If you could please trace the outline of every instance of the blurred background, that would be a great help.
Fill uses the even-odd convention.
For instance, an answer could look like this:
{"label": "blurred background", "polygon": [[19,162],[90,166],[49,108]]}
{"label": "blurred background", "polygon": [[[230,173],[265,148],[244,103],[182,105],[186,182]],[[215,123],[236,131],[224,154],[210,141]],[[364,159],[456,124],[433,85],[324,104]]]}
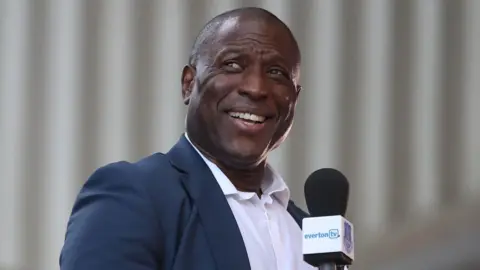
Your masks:
{"label": "blurred background", "polygon": [[287,23],[297,38],[303,55],[302,72],[303,91],[300,96],[294,127],[288,140],[271,156],[270,161],[283,175],[292,190],[293,199],[304,209],[303,182],[309,174],[318,168],[331,167],[344,171],[352,186],[347,217],[355,224],[356,252],[355,270],[394,269],[480,270],[480,88],[480,0],[474,0],[223,0],[30,0],[0,0],[0,270],[58,270],[58,258],[72,204],[82,184],[96,168],[118,160],[134,161],[154,152],[167,151],[183,133],[185,110],[181,97],[180,74],[196,34],[209,19],[223,11],[242,6],[258,6],[268,9]]}

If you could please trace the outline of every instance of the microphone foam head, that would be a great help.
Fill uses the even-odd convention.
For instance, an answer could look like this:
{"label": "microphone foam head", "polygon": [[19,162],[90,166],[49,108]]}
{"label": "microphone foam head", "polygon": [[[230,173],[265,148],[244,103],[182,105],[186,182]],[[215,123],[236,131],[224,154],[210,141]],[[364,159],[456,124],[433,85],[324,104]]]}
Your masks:
{"label": "microphone foam head", "polygon": [[347,178],[342,173],[337,170],[329,168],[323,168],[325,169],[320,169],[312,173],[306,180],[304,187],[305,198],[310,215],[315,216],[331,216],[338,215],[345,216],[347,208],[349,193],[349,184]]}

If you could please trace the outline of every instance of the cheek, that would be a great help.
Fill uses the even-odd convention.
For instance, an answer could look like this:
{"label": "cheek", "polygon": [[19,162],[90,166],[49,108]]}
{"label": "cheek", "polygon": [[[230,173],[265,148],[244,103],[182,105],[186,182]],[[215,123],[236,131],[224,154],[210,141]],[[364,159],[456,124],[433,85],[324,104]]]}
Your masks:
{"label": "cheek", "polygon": [[296,98],[289,95],[283,97],[280,101],[279,105],[282,108],[280,112],[281,114],[281,118],[278,124],[275,132],[273,136],[272,145],[273,149],[277,147],[284,141],[288,134],[292,126],[293,121],[296,102]]}
{"label": "cheek", "polygon": [[285,93],[287,94],[280,96],[277,100],[278,105],[286,121],[287,120],[293,116],[293,115],[296,103],[296,95],[289,93]]}
{"label": "cheek", "polygon": [[211,118],[215,117],[219,110],[222,111],[222,102],[228,94],[232,92],[232,89],[235,89],[234,81],[226,76],[222,75],[217,75],[209,78],[199,83],[197,105],[200,111],[204,118]]}
{"label": "cheek", "polygon": [[208,82],[207,86],[209,98],[216,101],[215,105],[219,105],[223,100],[237,89],[239,82],[238,76],[226,75],[221,74],[214,77]]}
{"label": "cheek", "polygon": [[242,76],[239,74],[218,74],[218,75],[213,78],[212,77],[211,83],[210,81],[212,87],[216,89],[219,94],[223,94],[228,93],[235,89],[240,84],[242,80]]}

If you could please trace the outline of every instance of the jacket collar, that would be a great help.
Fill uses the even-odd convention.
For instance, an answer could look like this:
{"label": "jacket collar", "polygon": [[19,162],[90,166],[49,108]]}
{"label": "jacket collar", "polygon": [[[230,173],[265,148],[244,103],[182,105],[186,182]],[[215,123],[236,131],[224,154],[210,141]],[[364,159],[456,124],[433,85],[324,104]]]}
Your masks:
{"label": "jacket collar", "polygon": [[[183,134],[178,142],[167,154],[171,164],[184,174],[181,180],[190,196],[196,205],[214,257],[219,269],[240,270],[250,269],[248,255],[238,225],[222,190],[208,166],[186,138]],[[287,210],[292,216],[301,228],[302,223],[302,219],[309,215],[299,208],[290,200],[288,200]]]}
{"label": "jacket collar", "polygon": [[184,173],[182,181],[198,210],[200,218],[217,265],[219,269],[250,269],[248,255],[241,234],[234,216],[226,199],[221,189],[210,170],[206,164],[187,140],[183,134],[177,143],[167,154],[172,165]]}

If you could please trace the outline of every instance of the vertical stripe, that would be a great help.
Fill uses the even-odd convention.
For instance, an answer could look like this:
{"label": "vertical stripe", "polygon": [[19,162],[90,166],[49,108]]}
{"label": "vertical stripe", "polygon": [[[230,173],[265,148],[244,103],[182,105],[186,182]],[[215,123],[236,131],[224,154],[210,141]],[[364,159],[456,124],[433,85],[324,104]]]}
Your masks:
{"label": "vertical stripe", "polygon": [[153,151],[168,151],[178,139],[180,135],[184,130],[184,106],[182,100],[181,76],[183,67],[187,62],[185,20],[187,16],[185,12],[187,3],[183,0],[166,0],[156,2],[155,12],[154,15],[156,19],[155,24],[158,28],[156,28],[154,41],[153,70],[155,73],[153,85],[153,98],[150,104],[152,111],[151,123],[153,132],[150,138]]}
{"label": "vertical stripe", "polygon": [[406,220],[406,215],[408,210],[405,201],[410,191],[411,180],[409,182],[411,169],[409,159],[410,153],[409,149],[411,144],[410,135],[411,134],[409,121],[411,112],[408,108],[410,103],[412,73],[411,75],[412,49],[412,1],[393,1],[394,9],[393,19],[394,23],[393,29],[392,52],[393,62],[392,71],[392,82],[391,109],[392,113],[390,121],[395,124],[391,128],[389,149],[390,163],[390,169],[388,181],[390,181],[390,201],[389,220],[391,224],[398,224]]}
{"label": "vertical stripe", "polygon": [[43,247],[40,251],[41,261],[38,270],[56,269],[60,249],[63,243],[67,221],[75,195],[77,191],[76,187],[78,172],[78,157],[80,132],[79,127],[80,117],[80,109],[79,97],[81,89],[81,72],[80,42],[82,38],[81,20],[83,16],[81,2],[73,0],[50,0],[48,4],[49,10],[49,19],[47,27],[48,61],[46,65],[47,72],[46,101],[50,104],[46,108],[46,122],[44,127],[46,133],[43,151],[45,162],[45,173],[41,179],[43,184],[42,195],[43,200],[41,228],[40,233]]}
{"label": "vertical stripe", "polygon": [[339,70],[341,61],[341,2],[334,0],[314,1],[309,12],[308,33],[316,33],[310,35],[308,50],[305,54],[305,71],[303,75],[306,79],[302,95],[306,109],[305,132],[307,148],[307,158],[306,171],[311,172],[317,169],[328,167],[338,168],[339,164],[338,155],[339,139],[340,83]]}
{"label": "vertical stripe", "polygon": [[463,108],[461,116],[462,126],[462,155],[460,164],[462,164],[463,180],[461,194],[468,198],[477,199],[480,192],[480,122],[479,118],[480,114],[480,49],[480,1],[474,0],[467,0],[465,10],[466,10],[465,23],[465,60],[462,62],[466,65],[465,69],[465,81],[463,93]]}
{"label": "vertical stripe", "polygon": [[27,102],[28,120],[26,133],[27,139],[26,148],[28,149],[25,166],[25,179],[28,183],[22,193],[22,197],[25,201],[26,208],[22,211],[25,221],[25,225],[23,233],[25,249],[21,253],[23,265],[24,269],[36,269],[40,262],[40,251],[43,247],[41,230],[43,229],[39,220],[43,220],[43,200],[42,189],[44,185],[43,179],[45,170],[46,160],[44,157],[44,144],[47,133],[45,130],[45,114],[46,108],[50,105],[47,101],[46,92],[47,69],[45,68],[45,64],[49,58],[48,53],[48,42],[49,38],[47,34],[48,10],[47,0],[30,1],[30,36],[28,58],[29,75],[27,76],[28,80],[28,97]]}
{"label": "vertical stripe", "polygon": [[431,214],[439,204],[439,154],[439,132],[440,94],[441,54],[441,2],[434,0],[427,0],[423,1],[415,1],[414,13],[415,26],[413,39],[414,43],[413,65],[412,69],[413,79],[413,87],[412,103],[413,109],[411,122],[413,126],[411,129],[413,134],[410,160],[412,164],[413,173],[411,181],[413,182],[411,191],[410,210],[417,214]]}
{"label": "vertical stripe", "polygon": [[30,13],[28,1],[19,0],[2,3],[4,10],[0,12],[0,37],[1,43],[0,48],[0,158],[0,265],[11,267],[18,267],[22,266],[23,236],[25,225],[21,212],[25,209],[23,194],[25,187],[24,170],[25,158],[27,153],[25,148],[26,126],[26,115],[27,91],[26,86],[27,77],[29,32],[29,19]]}
{"label": "vertical stripe", "polygon": [[361,81],[358,89],[361,93],[360,98],[360,121],[359,128],[360,140],[358,144],[360,151],[359,168],[359,178],[360,184],[357,191],[361,199],[360,204],[361,217],[360,224],[369,233],[378,233],[385,229],[389,200],[388,161],[389,131],[390,127],[389,120],[389,104],[391,92],[390,90],[391,84],[390,80],[391,56],[390,50],[391,46],[390,34],[391,28],[391,1],[377,0],[366,0],[362,12],[361,32],[363,37],[361,44],[361,54],[363,66],[361,73]]}
{"label": "vertical stripe", "polygon": [[465,72],[463,63],[465,50],[463,25],[464,21],[464,1],[450,1],[446,0],[442,2],[442,19],[441,23],[442,35],[442,44],[441,51],[442,59],[440,81],[441,79],[440,88],[436,95],[441,96],[439,107],[439,136],[438,147],[441,152],[439,155],[439,184],[440,193],[438,199],[441,203],[440,207],[446,207],[453,206],[458,199],[461,184],[451,180],[461,177],[462,171],[460,171],[461,151],[461,123],[462,101],[464,89],[462,77]]}
{"label": "vertical stripe", "polygon": [[363,69],[362,60],[359,56],[361,50],[360,45],[362,36],[360,31],[361,27],[362,11],[363,1],[351,1],[343,0],[341,3],[341,14],[342,30],[341,39],[341,78],[339,83],[341,92],[339,118],[340,125],[338,154],[339,158],[339,167],[349,180],[351,189],[347,213],[347,217],[357,224],[357,217],[363,216],[361,201],[363,200],[362,194],[357,191],[362,183],[359,179],[359,165],[357,161],[361,157],[357,146],[360,129],[358,128],[361,124],[359,111],[360,107],[360,98],[364,94],[358,90],[361,77],[360,71]]}
{"label": "vertical stripe", "polygon": [[98,118],[97,135],[98,141],[96,157],[98,165],[124,159],[130,158],[133,152],[132,145],[132,132],[131,128],[132,118],[132,107],[131,105],[133,92],[132,85],[132,69],[133,65],[132,56],[134,49],[132,35],[132,14],[133,2],[128,0],[107,0],[102,2],[102,9],[100,27],[99,41],[100,49],[98,62],[100,77],[98,91]]}
{"label": "vertical stripe", "polygon": [[153,150],[148,139],[151,133],[150,117],[151,113],[149,104],[153,96],[153,81],[157,74],[155,70],[152,70],[153,59],[151,56],[154,49],[154,34],[156,29],[154,24],[155,20],[154,14],[155,10],[155,1],[135,1],[135,7],[132,11],[132,34],[131,38],[135,41],[135,45],[132,51],[132,93],[130,103],[132,107],[131,116],[132,124],[130,125],[132,142],[131,148],[132,152],[131,157],[133,161],[150,154]]}

